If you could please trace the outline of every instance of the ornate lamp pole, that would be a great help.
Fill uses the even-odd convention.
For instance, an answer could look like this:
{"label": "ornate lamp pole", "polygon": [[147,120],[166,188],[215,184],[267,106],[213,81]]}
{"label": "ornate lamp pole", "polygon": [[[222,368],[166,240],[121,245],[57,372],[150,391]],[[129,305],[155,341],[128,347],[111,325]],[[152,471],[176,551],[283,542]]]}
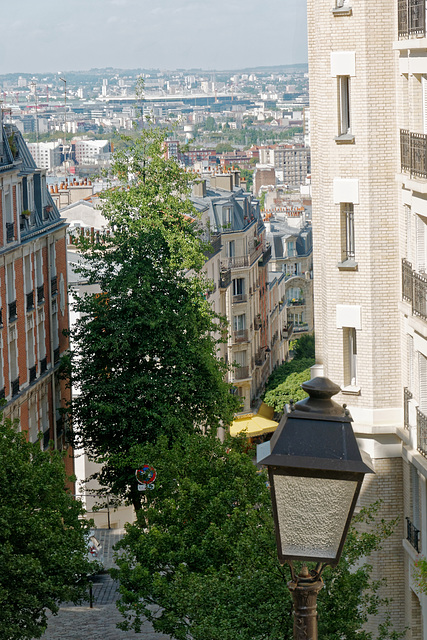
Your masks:
{"label": "ornate lamp pole", "polygon": [[[302,384],[309,397],[291,406],[290,412],[284,415],[270,442],[258,445],[257,462],[268,467],[279,562],[289,563],[292,579],[288,584],[294,603],[294,640],[317,640],[317,618],[316,607],[317,595],[323,585],[321,575],[327,565],[335,566],[339,561],[365,473],[373,473],[369,457],[359,450],[352,428],[351,417],[345,406],[339,405],[331,399],[341,389],[327,378],[319,377]],[[292,561],[303,561],[302,569],[297,576]],[[311,561],[317,562],[315,568],[309,571],[305,563]]]}

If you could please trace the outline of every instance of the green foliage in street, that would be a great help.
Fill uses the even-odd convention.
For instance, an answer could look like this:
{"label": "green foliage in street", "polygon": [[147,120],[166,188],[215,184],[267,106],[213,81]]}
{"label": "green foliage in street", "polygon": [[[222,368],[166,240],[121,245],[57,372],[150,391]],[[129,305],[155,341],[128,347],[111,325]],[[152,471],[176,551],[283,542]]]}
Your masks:
{"label": "green foliage in street", "polygon": [[86,592],[89,574],[93,572],[94,566],[88,559],[87,538],[89,523],[82,518],[83,510],[80,502],[73,499],[72,495],[65,489],[67,480],[65,474],[62,454],[58,451],[41,451],[40,442],[29,443],[9,419],[0,421],[0,574],[0,637],[5,640],[28,640],[41,637],[46,627],[46,611],[57,612],[60,603],[64,601],[77,602]]}
{"label": "green foliage in street", "polygon": [[314,334],[305,334],[290,343],[290,347],[294,355],[294,359],[306,358],[315,359],[315,338]]}
{"label": "green foliage in street", "polygon": [[100,294],[89,293],[78,299],[75,306],[81,316],[72,332],[74,351],[72,365],[73,382],[78,389],[72,408],[75,427],[75,442],[83,446],[91,457],[104,465],[99,477],[100,484],[139,507],[141,499],[134,482],[134,468],[123,463],[129,448],[136,443],[154,442],[162,433],[173,439],[195,429],[207,432],[232,421],[234,413],[240,406],[223,377],[228,366],[216,357],[218,341],[225,333],[225,321],[214,313],[205,295],[211,285],[201,270],[206,260],[198,226],[194,221],[197,214],[188,196],[194,176],[182,170],[174,159],[165,159],[164,146],[165,134],[146,128],[137,140],[128,139],[128,147],[114,155],[112,172],[122,185],[103,194],[102,208],[112,233],[108,236],[82,240],[79,245],[85,259],[80,271],[87,283],[98,287]]}
{"label": "green foliage in street", "polygon": [[[123,615],[122,628],[138,631],[145,620],[151,620],[155,630],[182,640],[271,640],[292,638],[291,600],[287,586],[290,571],[278,563],[273,527],[270,497],[265,472],[259,473],[252,461],[252,452],[245,452],[246,439],[228,440],[224,443],[209,435],[188,434],[171,445],[162,437],[156,443],[135,447],[129,454],[134,460],[148,463],[156,467],[157,477],[154,489],[146,492],[146,500],[135,524],[127,526],[127,535],[119,544],[118,570],[112,573],[121,582],[119,608]],[[374,634],[361,630],[368,614],[373,615],[388,604],[379,596],[379,584],[371,580],[372,569],[366,560],[392,532],[395,522],[376,522],[377,505],[370,510],[363,510],[356,520],[368,530],[361,534],[351,529],[339,569],[325,572],[325,587],[319,595],[319,638],[357,640],[398,640],[387,623]]]}
{"label": "green foliage in street", "polygon": [[281,365],[273,371],[268,380],[264,397],[264,402],[275,409],[275,411],[281,413],[286,405],[292,400],[296,402],[308,396],[301,387],[302,383],[310,379],[311,376],[310,367],[315,364],[314,341],[314,335],[304,335],[290,344],[294,354],[293,359]]}

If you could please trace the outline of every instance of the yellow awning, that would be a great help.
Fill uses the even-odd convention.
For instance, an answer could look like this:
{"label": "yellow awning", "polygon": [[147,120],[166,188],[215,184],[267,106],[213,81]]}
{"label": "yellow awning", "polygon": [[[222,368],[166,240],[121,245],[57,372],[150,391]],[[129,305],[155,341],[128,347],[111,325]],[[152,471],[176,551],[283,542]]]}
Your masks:
{"label": "yellow awning", "polygon": [[249,414],[235,419],[230,428],[230,432],[231,436],[235,436],[243,432],[244,432],[247,437],[252,437],[261,435],[275,431],[278,423],[272,419],[274,412],[273,408],[270,407],[263,402],[257,414]]}

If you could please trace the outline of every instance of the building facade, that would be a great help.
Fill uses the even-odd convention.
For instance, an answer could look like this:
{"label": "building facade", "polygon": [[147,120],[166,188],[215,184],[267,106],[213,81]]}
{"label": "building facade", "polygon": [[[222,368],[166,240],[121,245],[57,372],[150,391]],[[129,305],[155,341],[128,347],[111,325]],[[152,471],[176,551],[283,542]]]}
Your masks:
{"label": "building facade", "polygon": [[[382,499],[381,516],[400,518],[394,534],[374,559],[374,577],[388,579],[385,594],[393,598],[391,613],[395,629],[409,628],[405,637],[415,640],[427,639],[427,605],[425,596],[419,596],[412,579],[413,563],[419,553],[427,554],[427,278],[426,274],[427,174],[426,98],[427,50],[424,3],[402,0],[373,2],[346,0],[309,0],[308,12],[313,202],[314,281],[317,374],[322,372],[342,387],[337,400],[349,406],[360,445],[371,455],[376,473],[364,485],[360,503],[368,504]],[[371,620],[370,629],[377,629],[378,620]]]}
{"label": "building facade", "polygon": [[[69,398],[65,383],[59,376],[60,357],[68,350],[68,341],[63,332],[68,329],[66,249],[66,226],[47,191],[44,171],[37,168],[19,131],[13,126],[0,124],[0,342],[0,395],[5,401],[3,409],[5,415],[19,420],[21,429],[33,442],[42,434],[41,444],[46,449],[52,440],[56,448],[68,450],[63,412]],[[66,459],[66,469],[70,475],[73,471],[73,462],[70,454]]]}
{"label": "building facade", "polygon": [[284,274],[285,282],[285,292],[284,301],[287,307],[288,332],[292,331],[295,337],[304,333],[311,333],[313,329],[313,258],[312,231],[311,222],[305,219],[304,210],[297,208],[292,216],[276,213],[265,222],[267,233],[267,240],[271,246],[272,254],[269,268],[272,272]]}
{"label": "building facade", "polygon": [[286,322],[286,307],[283,300],[285,279],[282,274],[269,278],[268,266],[271,256],[271,249],[266,240],[265,227],[260,214],[259,203],[251,194],[240,188],[240,175],[238,171],[212,175],[207,185],[205,181],[195,186],[193,202],[202,215],[202,223],[209,231],[213,251],[206,264],[207,275],[213,283],[213,289],[208,294],[215,310],[227,318],[229,329],[228,341],[220,355],[229,363],[237,365],[229,372],[229,379],[243,403],[242,411],[247,414],[255,407],[264,388],[266,381],[272,370],[286,358],[287,344],[284,329]]}

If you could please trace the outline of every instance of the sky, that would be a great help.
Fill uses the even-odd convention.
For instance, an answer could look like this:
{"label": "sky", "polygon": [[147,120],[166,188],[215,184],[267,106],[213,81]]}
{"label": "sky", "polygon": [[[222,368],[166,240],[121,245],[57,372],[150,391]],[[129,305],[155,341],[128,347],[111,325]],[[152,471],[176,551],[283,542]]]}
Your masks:
{"label": "sky", "polygon": [[2,45],[0,59],[0,74],[13,73],[36,73],[111,67],[127,69],[145,68],[174,69],[180,68],[229,69],[302,63],[307,62],[306,0],[71,0],[13,0],[1,3]]}

